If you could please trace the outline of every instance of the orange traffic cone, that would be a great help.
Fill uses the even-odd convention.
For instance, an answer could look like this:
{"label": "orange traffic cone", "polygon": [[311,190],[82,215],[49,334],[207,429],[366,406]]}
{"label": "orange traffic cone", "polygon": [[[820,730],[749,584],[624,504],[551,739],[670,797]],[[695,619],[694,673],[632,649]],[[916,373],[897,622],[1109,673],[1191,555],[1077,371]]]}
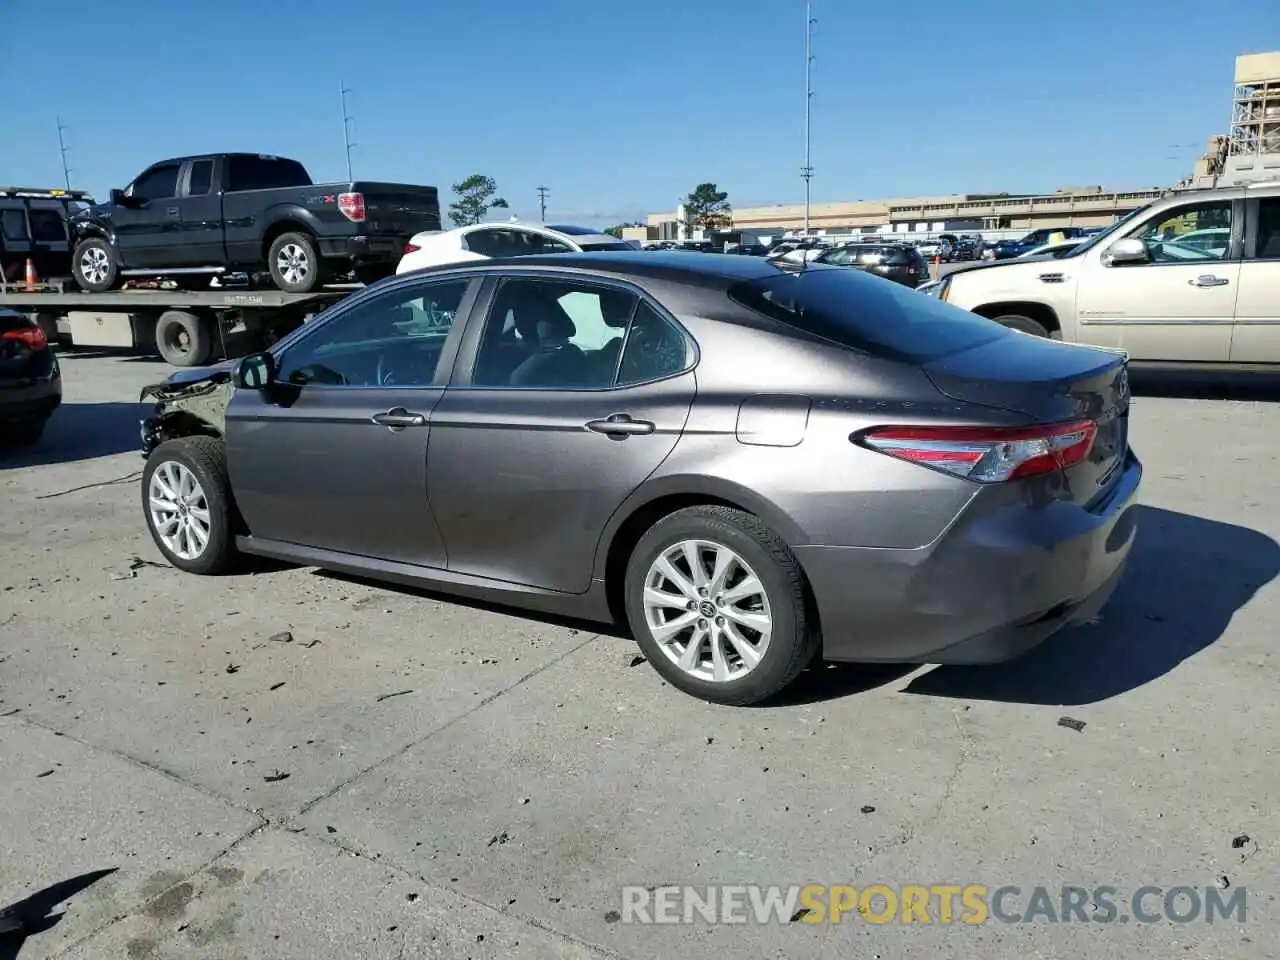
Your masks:
{"label": "orange traffic cone", "polygon": [[27,257],[25,267],[25,288],[27,292],[34,292],[38,283],[38,279],[33,260],[32,258]]}

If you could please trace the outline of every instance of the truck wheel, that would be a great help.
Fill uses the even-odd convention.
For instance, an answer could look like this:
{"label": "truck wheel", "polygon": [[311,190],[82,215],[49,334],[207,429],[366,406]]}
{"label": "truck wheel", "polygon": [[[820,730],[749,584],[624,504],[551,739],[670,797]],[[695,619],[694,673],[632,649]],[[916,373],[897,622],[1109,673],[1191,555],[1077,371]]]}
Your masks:
{"label": "truck wheel", "polygon": [[1050,334],[1046,327],[1034,319],[1021,315],[1004,315],[993,318],[995,323],[999,323],[1011,329],[1039,337],[1048,338]]}
{"label": "truck wheel", "polygon": [[291,293],[308,293],[322,285],[323,264],[318,255],[314,240],[306,234],[299,232],[289,232],[277,237],[270,246],[268,253],[268,265],[272,280],[278,289]]}
{"label": "truck wheel", "polygon": [[119,278],[119,267],[112,245],[103,237],[89,237],[78,243],[75,248],[72,260],[72,272],[77,285],[86,292],[99,293],[109,291],[117,285]]}
{"label": "truck wheel", "polygon": [[184,311],[171,310],[162,314],[157,321],[155,331],[155,344],[162,358],[173,366],[190,367],[203,365],[209,361],[213,353],[212,332],[209,324],[196,314]]}

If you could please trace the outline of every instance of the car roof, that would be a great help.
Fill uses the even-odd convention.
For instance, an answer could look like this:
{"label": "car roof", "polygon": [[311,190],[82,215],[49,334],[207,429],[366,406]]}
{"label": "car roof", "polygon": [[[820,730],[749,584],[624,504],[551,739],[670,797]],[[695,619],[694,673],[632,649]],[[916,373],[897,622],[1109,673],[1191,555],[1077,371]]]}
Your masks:
{"label": "car roof", "polygon": [[794,272],[794,268],[780,266],[766,259],[733,255],[692,252],[631,251],[607,251],[495,258],[467,263],[427,267],[421,273],[468,271],[480,272],[518,268],[555,268],[621,276],[633,276],[703,285],[728,285],[736,282],[763,279]]}

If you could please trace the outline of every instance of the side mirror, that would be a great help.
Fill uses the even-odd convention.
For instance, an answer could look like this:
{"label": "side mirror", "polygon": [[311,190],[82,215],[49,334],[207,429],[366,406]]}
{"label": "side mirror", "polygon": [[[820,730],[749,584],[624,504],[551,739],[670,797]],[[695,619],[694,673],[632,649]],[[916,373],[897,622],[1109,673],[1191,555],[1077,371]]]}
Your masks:
{"label": "side mirror", "polygon": [[1150,261],[1150,254],[1145,243],[1135,238],[1124,238],[1114,242],[1102,255],[1102,261],[1105,266],[1112,266],[1130,263],[1145,263]]}
{"label": "side mirror", "polygon": [[275,357],[267,351],[247,356],[241,359],[236,368],[233,381],[237,387],[261,391],[265,390],[274,383],[277,372]]}
{"label": "side mirror", "polygon": [[109,193],[109,202],[114,205],[124,205],[127,199],[123,190],[112,188]]}

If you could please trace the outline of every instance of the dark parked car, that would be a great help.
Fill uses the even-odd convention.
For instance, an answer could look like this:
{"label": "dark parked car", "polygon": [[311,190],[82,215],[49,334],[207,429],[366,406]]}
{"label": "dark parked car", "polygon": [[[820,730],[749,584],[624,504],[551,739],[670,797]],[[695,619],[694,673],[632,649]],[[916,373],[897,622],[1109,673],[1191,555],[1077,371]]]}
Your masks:
{"label": "dark parked car", "polygon": [[87,192],[52,188],[0,187],[0,282],[21,283],[25,279],[26,261],[30,258],[39,280],[68,276],[71,271],[71,252],[68,219],[93,201]]}
{"label": "dark parked car", "polygon": [[40,438],[49,419],[62,401],[62,388],[59,364],[42,328],[22,314],[0,307],[0,443],[5,445],[32,443]]}
{"label": "dark parked car", "polygon": [[871,244],[859,243],[840,247],[825,251],[816,258],[817,262],[834,266],[851,267],[878,275],[913,288],[929,279],[928,263],[916,247],[905,244]]}
{"label": "dark parked car", "polygon": [[993,259],[999,260],[1015,258],[1050,242],[1056,236],[1062,239],[1084,238],[1086,234],[1084,229],[1077,227],[1052,227],[1033,230],[1018,240],[1001,240],[996,242],[993,248]]}
{"label": "dark parked car", "polygon": [[77,242],[71,263],[75,280],[83,290],[98,293],[117,287],[127,277],[191,278],[206,287],[211,278],[222,273],[255,272],[265,266],[276,288],[291,293],[307,293],[338,276],[353,273],[359,282],[371,283],[393,273],[406,243],[417,232],[440,229],[439,201],[435,187],[364,181],[315,184],[299,161],[266,155],[227,153],[166,160],[150,167],[123,190],[111,190],[110,200],[82,212],[72,222]]}
{"label": "dark parked car", "polygon": [[177,568],[206,575],[230,569],[241,551],[565,615],[626,622],[652,665],[679,689],[715,701],[745,705],[777,693],[819,656],[835,660],[971,663],[1003,660],[1096,613],[1118,580],[1131,545],[1141,467],[1128,446],[1127,366],[1122,355],[1030,337],[895,284],[824,265],[784,268],[758,257],[640,252],[571,254],[478,262],[402,275],[349,297],[264,352],[201,371],[183,371],[142,392],[157,408],[144,425],[143,513],[160,552]]}

